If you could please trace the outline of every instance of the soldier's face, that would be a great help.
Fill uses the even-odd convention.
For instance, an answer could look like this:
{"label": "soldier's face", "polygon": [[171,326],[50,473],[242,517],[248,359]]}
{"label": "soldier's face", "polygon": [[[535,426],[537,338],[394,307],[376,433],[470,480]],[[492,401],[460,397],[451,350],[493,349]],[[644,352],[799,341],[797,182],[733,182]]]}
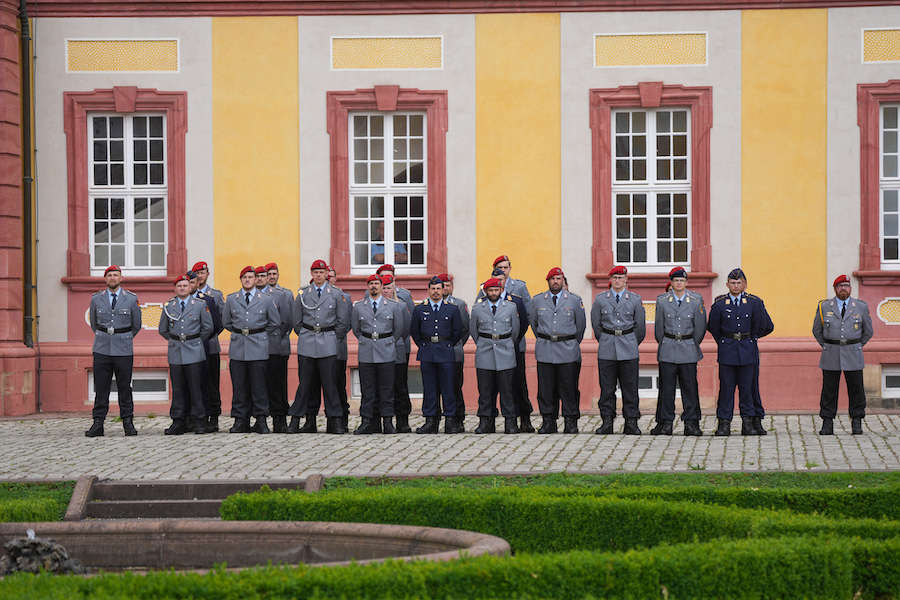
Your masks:
{"label": "soldier's face", "polygon": [[383,285],[381,281],[376,279],[372,281],[368,282],[367,286],[369,293],[371,297],[376,298],[380,296],[383,289]]}
{"label": "soldier's face", "polygon": [[393,282],[389,284],[383,285],[382,291],[384,296],[393,300],[394,296],[394,287]]}
{"label": "soldier's face", "polygon": [[279,278],[279,274],[276,269],[272,269],[267,272],[267,281],[269,285],[274,286],[277,284]]}
{"label": "soldier's face", "polygon": [[183,280],[179,280],[175,285],[175,294],[180,298],[184,299],[189,295],[190,291],[190,282]]}
{"label": "soldier's face", "polygon": [[562,290],[563,284],[563,275],[554,275],[548,279],[548,283],[549,289],[553,294],[555,294]]}
{"label": "soldier's face", "polygon": [[198,283],[198,279],[199,278],[195,277],[190,280],[189,285],[190,293],[192,293],[196,292],[199,287]]}
{"label": "soldier's face", "polygon": [[122,278],[121,271],[109,271],[104,277],[106,283],[109,289],[117,289],[120,285]]}
{"label": "soldier's face", "polygon": [[626,287],[627,281],[627,275],[621,274],[614,274],[610,279],[611,286],[614,291],[618,292],[622,290]]}
{"label": "soldier's face", "polygon": [[448,296],[452,295],[453,289],[453,285],[452,281],[448,281],[443,283],[443,289],[442,294],[444,298],[448,297]]}
{"label": "soldier's face", "polygon": [[851,292],[851,283],[842,283],[834,288],[836,296],[841,300],[846,300],[850,296]]}
{"label": "soldier's face", "polygon": [[242,288],[247,291],[251,290],[255,285],[256,277],[255,273],[251,272],[247,272],[240,277]]}
{"label": "soldier's face", "polygon": [[499,299],[501,292],[501,287],[488,287],[485,291],[487,297],[491,302],[495,302]]}
{"label": "soldier's face", "polygon": [[209,274],[209,270],[205,268],[197,271],[196,272],[198,280],[198,287],[205,287]]}
{"label": "soldier's face", "polygon": [[501,274],[495,276],[500,282],[502,287],[501,288],[502,290],[505,286],[505,283],[507,278],[505,274]]}
{"label": "soldier's face", "polygon": [[673,290],[680,295],[686,289],[687,283],[687,279],[682,277],[676,277],[671,279],[671,285]]}
{"label": "soldier's face", "polygon": [[327,271],[327,279],[333,284],[331,285],[336,285],[337,281],[337,279],[336,272],[332,269],[331,269]]}
{"label": "soldier's face", "polygon": [[511,269],[511,263],[508,261],[502,261],[498,263],[493,267],[503,270],[505,276],[509,277],[508,276]]}
{"label": "soldier's face", "polygon": [[428,290],[429,297],[432,301],[437,302],[442,300],[443,294],[443,283],[436,283],[434,284],[430,284]]}
{"label": "soldier's face", "polygon": [[311,272],[313,282],[317,287],[321,287],[326,282],[327,276],[327,269],[313,269]]}
{"label": "soldier's face", "polygon": [[732,295],[736,296],[742,292],[746,285],[746,283],[741,279],[727,279],[727,286],[729,290]]}
{"label": "soldier's face", "polygon": [[257,288],[262,289],[267,285],[268,281],[268,277],[266,273],[257,273],[255,279],[255,284]]}

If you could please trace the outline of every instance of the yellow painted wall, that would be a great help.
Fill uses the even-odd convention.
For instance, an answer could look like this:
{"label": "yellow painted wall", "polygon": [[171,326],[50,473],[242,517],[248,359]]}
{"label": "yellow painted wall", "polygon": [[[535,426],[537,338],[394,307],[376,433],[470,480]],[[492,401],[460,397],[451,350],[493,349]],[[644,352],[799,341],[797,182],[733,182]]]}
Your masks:
{"label": "yellow painted wall", "polygon": [[[826,182],[827,11],[823,9],[744,11],[742,18],[742,265],[748,277],[748,290],[763,298],[775,324],[775,337],[809,336],[812,313],[827,277]],[[726,198],[713,198],[713,202],[731,202]],[[716,120],[727,119],[727,115],[717,115]]]}
{"label": "yellow painted wall", "polygon": [[512,276],[526,281],[532,294],[544,289],[547,270],[559,264],[561,256],[560,153],[560,22],[559,14],[483,14],[476,16],[476,129],[477,209],[476,213],[477,273],[479,282],[490,276],[492,260],[499,254],[509,254],[512,264]]}
{"label": "yellow painted wall", "polygon": [[225,17],[212,19],[213,98],[213,146],[216,285],[227,294],[239,287],[238,272],[247,264],[262,265],[273,260],[278,263],[281,275],[280,284],[289,289],[297,289],[299,281],[299,203],[298,32],[296,17],[264,17],[238,18]]}

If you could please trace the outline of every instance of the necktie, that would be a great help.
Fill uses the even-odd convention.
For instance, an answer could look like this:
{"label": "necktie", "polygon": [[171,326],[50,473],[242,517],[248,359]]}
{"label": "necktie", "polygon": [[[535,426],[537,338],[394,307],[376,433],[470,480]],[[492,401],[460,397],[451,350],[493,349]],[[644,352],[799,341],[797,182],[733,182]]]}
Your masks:
{"label": "necktie", "polygon": [[496,305],[492,305],[492,314],[495,315],[496,315],[496,309],[497,309]]}
{"label": "necktie", "polygon": [[678,306],[680,307],[682,303],[682,299],[679,299],[678,302]]}
{"label": "necktie", "polygon": [[616,303],[619,303],[620,300],[620,296],[618,292],[616,295]]}
{"label": "necktie", "polygon": [[846,309],[846,302],[843,302],[842,305],[841,311],[841,315],[842,319],[844,318]]}
{"label": "necktie", "polygon": [[245,295],[245,301],[247,305],[249,305],[251,296],[250,292],[246,292]]}
{"label": "necktie", "polygon": [[373,313],[376,313],[377,315],[377,305],[378,305],[377,301],[373,301],[372,303],[373,309]]}
{"label": "necktie", "polygon": [[321,298],[321,294],[322,292],[321,288],[317,288],[318,299],[319,298]]}
{"label": "necktie", "polygon": [[557,303],[558,299],[556,295],[554,295],[553,297],[552,295],[554,306],[557,306]]}
{"label": "necktie", "polygon": [[432,304],[432,308],[434,312],[437,312],[438,308],[437,304]]}
{"label": "necktie", "polygon": [[113,293],[115,294],[112,294],[111,307],[111,309],[115,310],[117,299],[117,294]]}
{"label": "necktie", "polygon": [[183,300],[182,299],[180,303],[181,308],[181,312],[183,315],[185,308],[185,301]]}

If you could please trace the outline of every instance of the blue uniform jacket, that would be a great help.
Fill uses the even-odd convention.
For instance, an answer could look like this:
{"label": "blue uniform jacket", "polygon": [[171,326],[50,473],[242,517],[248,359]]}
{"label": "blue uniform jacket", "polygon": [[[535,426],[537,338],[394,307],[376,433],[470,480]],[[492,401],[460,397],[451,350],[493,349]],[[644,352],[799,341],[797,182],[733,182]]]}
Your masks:
{"label": "blue uniform jacket", "polygon": [[213,331],[210,337],[217,337],[224,329],[222,321],[221,311],[218,304],[213,296],[198,291],[194,296],[195,298],[203,300],[206,304],[213,321]]}
{"label": "blue uniform jacket", "polygon": [[[761,298],[744,292],[737,303],[733,302],[731,296],[727,294],[717,297],[710,310],[707,329],[710,331],[718,346],[718,363],[727,365],[738,366],[756,364],[758,359],[757,339],[770,334],[775,328]],[[736,339],[740,333],[742,339]]]}
{"label": "blue uniform jacket", "polygon": [[515,346],[518,350],[520,342],[525,335],[530,325],[529,315],[524,300],[520,297],[505,291],[504,295],[506,300],[515,303],[517,308],[519,323],[519,333],[515,341]]}
{"label": "blue uniform jacket", "polygon": [[411,321],[410,334],[418,347],[417,358],[420,362],[454,362],[455,358],[453,346],[463,338],[464,332],[461,315],[457,306],[445,302],[441,304],[440,309],[436,312],[432,310],[430,301],[426,300],[414,308]]}

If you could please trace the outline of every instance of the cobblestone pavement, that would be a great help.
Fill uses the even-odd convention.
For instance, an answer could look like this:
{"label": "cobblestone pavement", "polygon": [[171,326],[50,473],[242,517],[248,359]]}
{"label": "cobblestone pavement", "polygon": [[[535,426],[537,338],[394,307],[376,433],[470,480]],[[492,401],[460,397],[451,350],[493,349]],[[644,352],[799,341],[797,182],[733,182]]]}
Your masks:
{"label": "cobblestone pavement", "polygon": [[[836,436],[818,437],[819,418],[811,415],[773,415],[764,420],[770,434],[761,438],[739,436],[740,419],[734,419],[731,438],[712,437],[716,419],[707,416],[701,424],[706,435],[700,438],[682,436],[679,422],[673,437],[647,435],[652,417],[641,418],[642,436],[593,435],[600,420],[596,415],[579,420],[580,435],[473,435],[333,435],[321,434],[283,435],[231,434],[163,436],[168,418],[136,417],[137,437],[124,438],[120,424],[107,420],[105,438],[87,439],[82,433],[90,424],[89,417],[5,419],[0,422],[0,479],[28,478],[47,479],[75,478],[86,473],[112,479],[290,479],[317,473],[327,476],[342,475],[438,473],[642,472],[665,471],[743,471],[900,470],[900,415],[874,414],[864,419],[864,435],[852,437],[847,416],[835,420]],[[477,424],[477,417],[469,416],[465,425],[470,432]],[[421,416],[411,419],[414,428],[422,422]],[[616,430],[621,431],[623,420],[616,420]],[[324,418],[319,418],[319,428],[324,431]],[[351,418],[351,428],[359,421]]]}

